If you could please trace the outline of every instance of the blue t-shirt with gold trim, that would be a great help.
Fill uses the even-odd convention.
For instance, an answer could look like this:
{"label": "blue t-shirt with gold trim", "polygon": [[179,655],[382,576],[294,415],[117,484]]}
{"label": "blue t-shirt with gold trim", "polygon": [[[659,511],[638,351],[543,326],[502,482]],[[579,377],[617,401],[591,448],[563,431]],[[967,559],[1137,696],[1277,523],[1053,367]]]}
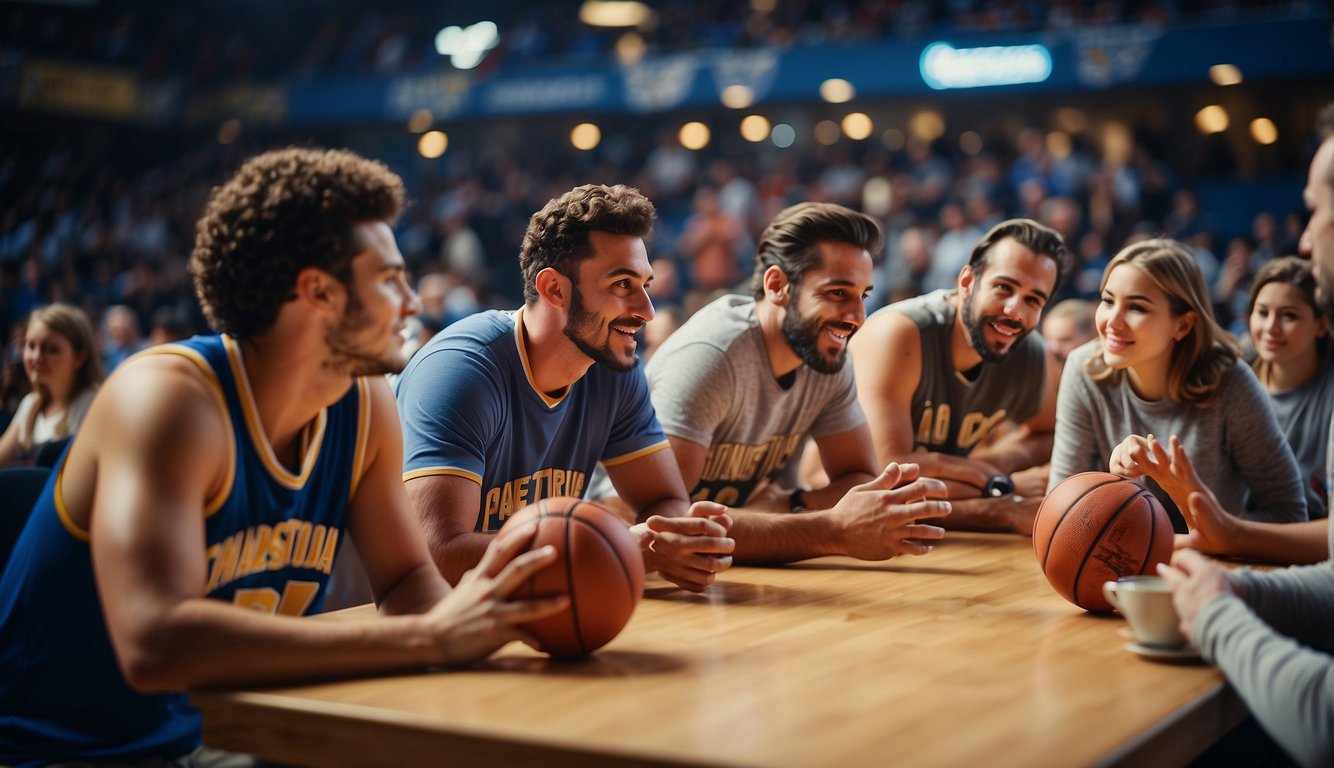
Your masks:
{"label": "blue t-shirt with gold trim", "polygon": [[[143,695],[130,687],[120,673],[106,628],[92,570],[88,532],[73,521],[60,491],[66,462],[62,456],[32,512],[0,581],[0,764],[22,766],[66,761],[127,759],[185,754],[200,744],[200,717],[180,693]],[[321,411],[302,433],[300,470],[292,473],[278,462],[260,426],[239,346],[227,336],[207,336],[152,348],[140,354],[177,354],[192,361],[210,385],[231,424],[233,455],[226,457],[228,482],[204,507],[207,569],[202,595],[267,612],[300,615],[318,611],[343,530],[346,510],[361,471],[368,431],[369,405],[365,380],[359,380],[340,401]]]}
{"label": "blue t-shirt with gold trim", "polygon": [[669,447],[651,405],[647,383],[640,367],[621,374],[596,363],[558,399],[541,392],[534,386],[527,361],[520,310],[513,312],[490,311],[473,315],[444,329],[416,354],[397,383],[396,392],[404,434],[404,480],[430,475],[456,475],[481,485],[481,501],[475,531],[495,532],[514,511],[540,499],[558,496],[583,497],[589,476],[599,461],[612,467]]}

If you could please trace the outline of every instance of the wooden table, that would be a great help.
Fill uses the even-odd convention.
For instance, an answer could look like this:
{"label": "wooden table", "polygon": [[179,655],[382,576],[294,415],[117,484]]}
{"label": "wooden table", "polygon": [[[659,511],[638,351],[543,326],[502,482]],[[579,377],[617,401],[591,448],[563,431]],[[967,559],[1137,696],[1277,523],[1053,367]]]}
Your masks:
{"label": "wooden table", "polygon": [[476,668],[267,689],[193,694],[203,713],[205,743],[282,762],[318,766],[490,765],[797,766],[993,766],[1182,765],[1244,718],[1244,708],[1212,666],[1148,662],[1127,651],[1120,618],[1087,614],[1055,595],[1036,566],[1029,539],[1000,535],[954,533],[929,556],[872,563],[832,557],[778,568],[733,568],[701,596],[653,580],[635,617],[615,641],[586,661],[559,664],[516,644]]}

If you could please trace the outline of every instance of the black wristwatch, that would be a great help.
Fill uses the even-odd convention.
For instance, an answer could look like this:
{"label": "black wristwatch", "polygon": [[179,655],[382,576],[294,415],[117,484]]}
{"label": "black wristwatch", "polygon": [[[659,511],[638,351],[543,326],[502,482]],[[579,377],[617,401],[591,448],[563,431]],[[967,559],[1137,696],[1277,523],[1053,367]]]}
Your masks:
{"label": "black wristwatch", "polygon": [[1013,480],[1009,475],[996,475],[989,478],[982,492],[982,497],[1001,497],[1014,493],[1015,488]]}
{"label": "black wristwatch", "polygon": [[796,512],[807,511],[804,495],[804,491],[799,487],[794,489],[790,496],[790,512]]}

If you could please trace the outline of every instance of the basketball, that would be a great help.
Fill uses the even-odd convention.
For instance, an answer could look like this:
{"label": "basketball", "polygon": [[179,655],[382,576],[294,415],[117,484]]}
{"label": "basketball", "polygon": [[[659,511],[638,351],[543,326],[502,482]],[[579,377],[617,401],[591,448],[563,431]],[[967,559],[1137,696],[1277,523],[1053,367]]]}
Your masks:
{"label": "basketball", "polygon": [[570,658],[586,655],[609,643],[625,626],[642,597],[645,574],[641,549],[621,519],[597,504],[570,497],[541,499],[511,515],[497,535],[504,535],[535,521],[538,527],[529,549],[551,544],[557,551],[556,561],[536,574],[513,594],[517,599],[569,594],[569,604],[565,611],[520,627],[535,637],[543,651],[555,657]]}
{"label": "basketball", "polygon": [[1086,472],[1071,476],[1057,485],[1041,504],[1033,529],[1033,540],[1038,563],[1052,587],[1065,599],[1086,610],[1104,612],[1111,611],[1112,607],[1103,596],[1102,584],[1125,576],[1155,573],[1157,563],[1169,561],[1173,550],[1173,530],[1166,512],[1152,492],[1135,482],[1104,472]]}

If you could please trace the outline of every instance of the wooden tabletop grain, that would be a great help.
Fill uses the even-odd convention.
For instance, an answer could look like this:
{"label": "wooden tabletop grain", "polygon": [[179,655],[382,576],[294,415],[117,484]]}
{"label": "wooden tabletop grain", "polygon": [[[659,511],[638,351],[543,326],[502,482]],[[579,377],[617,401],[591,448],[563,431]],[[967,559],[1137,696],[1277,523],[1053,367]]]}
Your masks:
{"label": "wooden tabletop grain", "polygon": [[777,568],[733,568],[703,594],[691,594],[651,579],[644,601],[621,636],[594,656],[581,662],[554,662],[516,643],[474,668],[273,688],[192,694],[204,714],[205,743],[292,764],[318,766],[485,765],[802,766],[1055,766],[1184,764],[1242,719],[1245,711],[1217,671],[1208,665],[1148,661],[1129,652],[1120,617],[1088,614],[1059,598],[1036,567],[1030,540],[1007,535],[952,533],[931,555],[873,563],[830,557]]}

